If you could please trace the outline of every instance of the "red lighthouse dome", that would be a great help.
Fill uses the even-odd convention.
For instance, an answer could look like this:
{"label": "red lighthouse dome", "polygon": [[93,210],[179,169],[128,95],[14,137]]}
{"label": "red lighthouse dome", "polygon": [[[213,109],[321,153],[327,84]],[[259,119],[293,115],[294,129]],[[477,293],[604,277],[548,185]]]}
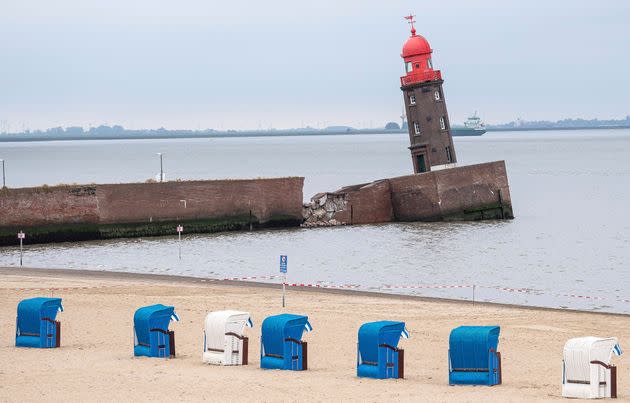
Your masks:
{"label": "red lighthouse dome", "polygon": [[432,50],[427,40],[423,36],[415,34],[415,29],[412,29],[412,35],[405,43],[402,49],[401,57],[406,58],[419,55],[424,55],[431,54]]}
{"label": "red lighthouse dome", "polygon": [[404,17],[411,23],[411,35],[403,46],[401,56],[404,60],[404,64],[406,75],[401,78],[401,85],[406,86],[415,83],[437,80],[441,80],[441,74],[439,70],[434,70],[431,57],[432,50],[427,40],[423,36],[417,35],[414,25],[413,16]]}

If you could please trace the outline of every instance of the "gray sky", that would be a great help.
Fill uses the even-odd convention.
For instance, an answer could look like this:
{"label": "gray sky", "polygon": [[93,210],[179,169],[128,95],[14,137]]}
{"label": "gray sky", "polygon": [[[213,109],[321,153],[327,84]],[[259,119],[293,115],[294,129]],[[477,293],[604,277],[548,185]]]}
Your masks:
{"label": "gray sky", "polygon": [[12,130],[75,125],[121,124],[131,128],[269,128],[345,124],[355,126],[381,126],[389,120],[399,121],[402,105],[399,77],[404,73],[400,50],[410,31],[402,16],[412,11],[417,15],[417,31],[428,39],[434,51],[434,66],[443,71],[446,98],[452,122],[457,124],[476,109],[488,123],[524,118],[528,120],[570,117],[623,117],[630,113],[630,0],[594,0],[383,1],[361,0],[273,1],[145,0],[0,0],[0,120],[9,120]]}

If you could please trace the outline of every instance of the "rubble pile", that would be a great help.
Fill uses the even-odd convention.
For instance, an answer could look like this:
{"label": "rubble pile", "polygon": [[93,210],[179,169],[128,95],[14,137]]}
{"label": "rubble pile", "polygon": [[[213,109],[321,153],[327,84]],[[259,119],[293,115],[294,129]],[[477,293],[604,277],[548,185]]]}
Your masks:
{"label": "rubble pile", "polygon": [[320,227],[344,225],[347,224],[334,218],[337,212],[345,210],[347,207],[347,202],[345,198],[345,193],[338,194],[334,193],[319,193],[311,198],[311,202],[303,205],[303,213],[304,223],[300,226],[305,227]]}

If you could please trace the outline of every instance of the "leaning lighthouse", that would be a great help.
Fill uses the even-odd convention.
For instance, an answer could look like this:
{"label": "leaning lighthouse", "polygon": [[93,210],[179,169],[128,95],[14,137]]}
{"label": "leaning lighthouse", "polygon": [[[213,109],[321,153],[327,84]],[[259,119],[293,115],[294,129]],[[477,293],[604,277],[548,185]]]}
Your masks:
{"label": "leaning lighthouse", "polygon": [[401,89],[403,93],[408,124],[410,143],[410,150],[415,174],[425,172],[457,162],[450,129],[450,125],[442,86],[443,82],[440,70],[434,70],[431,56],[432,50],[427,40],[416,32],[412,15],[405,17],[411,25],[411,35],[404,45],[401,56],[404,62],[405,75],[401,77]]}

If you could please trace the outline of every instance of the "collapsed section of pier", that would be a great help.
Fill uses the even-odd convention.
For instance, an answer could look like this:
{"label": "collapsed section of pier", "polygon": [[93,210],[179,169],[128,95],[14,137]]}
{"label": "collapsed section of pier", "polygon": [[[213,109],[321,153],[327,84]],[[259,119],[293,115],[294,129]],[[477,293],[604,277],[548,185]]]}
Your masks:
{"label": "collapsed section of pier", "polygon": [[379,180],[373,182],[344,187],[336,191],[316,194],[303,209],[304,221],[303,226],[310,227],[392,222],[502,219],[512,219],[513,215],[508,179],[504,160],[486,163],[446,169],[411,175]]}

